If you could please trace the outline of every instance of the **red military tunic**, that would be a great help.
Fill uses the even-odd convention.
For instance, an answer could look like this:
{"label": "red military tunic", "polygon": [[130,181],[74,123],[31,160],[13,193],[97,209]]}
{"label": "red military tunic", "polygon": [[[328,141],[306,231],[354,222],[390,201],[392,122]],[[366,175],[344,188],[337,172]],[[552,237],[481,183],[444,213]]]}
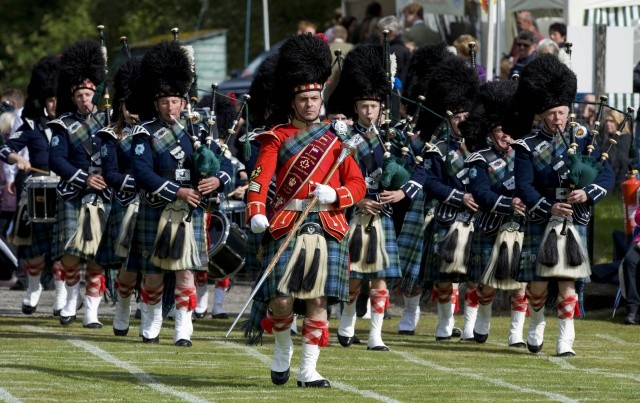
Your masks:
{"label": "red military tunic", "polygon": [[[289,232],[301,212],[286,209],[286,201],[282,201],[285,177],[288,182],[292,180],[291,171],[293,163],[306,164],[304,157],[298,158],[300,153],[288,159],[283,166],[278,166],[278,153],[284,141],[305,128],[303,122],[295,121],[289,124],[276,126],[270,131],[262,133],[258,138],[261,144],[260,153],[251,177],[247,197],[247,216],[249,221],[256,214],[268,215],[270,224],[269,231],[275,240]],[[337,200],[327,210],[318,211],[324,230],[339,241],[347,235],[349,228],[343,210],[364,198],[366,186],[359,167],[353,157],[349,155],[327,183],[337,192]],[[322,183],[341,153],[341,141],[332,133],[323,137],[330,140],[327,151],[317,157],[316,166],[311,166],[309,180],[296,191],[292,199],[309,199],[314,187],[313,183]],[[274,174],[276,174],[276,198],[270,206],[266,205],[268,189]]]}

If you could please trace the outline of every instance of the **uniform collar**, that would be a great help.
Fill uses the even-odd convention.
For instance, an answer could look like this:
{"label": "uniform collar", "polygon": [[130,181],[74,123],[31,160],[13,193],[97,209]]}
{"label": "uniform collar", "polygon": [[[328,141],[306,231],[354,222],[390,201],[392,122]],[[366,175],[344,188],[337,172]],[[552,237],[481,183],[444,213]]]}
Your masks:
{"label": "uniform collar", "polygon": [[311,124],[320,123],[320,119],[319,118],[314,121],[310,123],[307,123],[299,120],[295,118],[293,118],[291,122],[292,125],[298,129],[303,129],[311,125]]}

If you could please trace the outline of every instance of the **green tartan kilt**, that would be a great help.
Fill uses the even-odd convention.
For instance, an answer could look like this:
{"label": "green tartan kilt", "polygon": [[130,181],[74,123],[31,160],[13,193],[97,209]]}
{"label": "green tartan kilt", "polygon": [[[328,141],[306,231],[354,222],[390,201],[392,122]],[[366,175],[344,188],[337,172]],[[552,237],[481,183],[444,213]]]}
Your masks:
{"label": "green tartan kilt", "polygon": [[[547,223],[535,224],[527,221],[525,231],[520,263],[517,280],[521,282],[540,281],[545,281],[549,279],[536,275],[536,265],[538,256],[542,245],[542,241]],[[586,249],[587,235],[587,227],[584,225],[578,225],[574,223],[574,228],[580,236],[580,240]]]}
{"label": "green tartan kilt", "polygon": [[[329,304],[348,301],[348,275],[348,243],[346,237],[340,242],[328,234],[324,234],[328,251],[327,264],[327,276],[324,293]],[[285,272],[288,263],[291,259],[292,252],[297,238],[297,233],[292,239],[270,274],[254,297],[255,301],[267,302],[276,297],[288,296],[278,291],[278,285]],[[274,241],[270,233],[265,232],[263,237],[264,255],[258,280],[262,277],[264,271],[276,254],[286,235]],[[311,222],[321,224],[320,217],[318,213],[310,213],[303,223]]]}
{"label": "green tartan kilt", "polygon": [[[158,225],[164,207],[151,207],[143,196],[140,202],[137,220],[134,233],[134,238],[126,265],[126,270],[132,272],[139,272],[145,274],[159,274],[168,272],[152,264],[150,260],[153,252]],[[208,271],[208,257],[204,224],[204,213],[202,208],[197,208],[192,212],[191,222],[194,228],[195,238],[198,248],[198,252],[202,265],[195,267],[185,267],[184,270]]]}
{"label": "green tartan kilt", "polygon": [[27,259],[31,259],[45,255],[51,254],[52,250],[52,246],[54,239],[54,223],[31,223],[31,239],[32,241],[30,245],[19,245],[17,253],[18,257]]}
{"label": "green tartan kilt", "polygon": [[479,230],[477,228],[473,235],[472,244],[472,252],[470,266],[469,264],[467,275],[467,280],[471,282],[478,282],[490,261],[494,244],[498,236],[498,234],[492,236],[488,236],[484,234]]}
{"label": "green tartan kilt", "polygon": [[[355,279],[361,279],[368,280],[380,278],[389,279],[395,279],[401,277],[398,248],[393,221],[390,217],[381,214],[379,217],[385,238],[385,249],[389,259],[389,265],[386,267],[382,267],[379,271],[371,273],[365,273],[350,271],[350,278]],[[362,250],[363,259],[366,254],[366,250]]]}
{"label": "green tartan kilt", "polygon": [[120,266],[121,264],[125,263],[126,259],[116,255],[115,252],[115,244],[121,228],[127,206],[122,205],[120,202],[114,200],[111,206],[111,210],[107,222],[95,259],[96,263],[97,263],[104,267]]}
{"label": "green tartan kilt", "polygon": [[[59,260],[63,255],[67,254],[78,257],[85,261],[90,260],[94,260],[95,255],[88,255],[72,246],[66,249],[67,242],[72,239],[77,229],[83,224],[79,222],[79,218],[82,206],[82,194],[69,200],[65,201],[61,198],[57,196],[57,211],[56,222],[54,225],[54,235],[52,255],[52,260]],[[106,202],[102,196],[105,215],[109,215],[111,204]]]}
{"label": "green tartan kilt", "polygon": [[397,288],[403,293],[407,294],[411,293],[414,287],[419,284],[422,273],[422,261],[425,248],[425,239],[430,237],[431,226],[425,230],[423,230],[425,219],[425,204],[423,191],[419,191],[406,212],[401,230],[397,240],[400,267],[402,274],[402,279]]}
{"label": "green tartan kilt", "polygon": [[435,222],[432,236],[427,239],[424,257],[425,267],[423,282],[423,289],[430,289],[433,284],[449,282],[463,282],[467,281],[467,275],[456,273],[441,273],[440,269],[442,261],[440,249],[441,243],[445,237],[450,227],[441,225],[437,222]]}

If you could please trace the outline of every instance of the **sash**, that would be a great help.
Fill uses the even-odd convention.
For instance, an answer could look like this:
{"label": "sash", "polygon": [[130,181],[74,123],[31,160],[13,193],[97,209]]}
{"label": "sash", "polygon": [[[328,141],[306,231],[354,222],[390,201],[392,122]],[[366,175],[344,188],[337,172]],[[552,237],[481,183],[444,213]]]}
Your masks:
{"label": "sash", "polygon": [[289,160],[296,155],[312,142],[324,135],[328,130],[331,124],[327,123],[322,123],[318,124],[314,124],[304,129],[297,132],[293,135],[285,139],[278,153],[278,165],[282,166]]}
{"label": "sash", "polygon": [[170,128],[165,127],[156,121],[155,123],[161,128],[152,133],[152,147],[158,156],[168,150],[173,158],[180,164],[184,163],[185,153],[179,143],[180,138],[184,135],[184,130],[176,123]]}
{"label": "sash", "polygon": [[281,183],[276,190],[276,196],[270,207],[268,216],[272,217],[277,213],[306,185],[322,162],[329,154],[327,151],[338,141],[337,137],[330,131],[326,130],[323,135],[311,142],[300,152],[295,156],[295,160],[290,164],[289,171],[285,174]]}
{"label": "sash", "polygon": [[[74,147],[81,146],[90,158],[93,163],[100,165],[100,151],[95,146],[90,137],[104,126],[102,124],[95,115],[89,115],[87,119],[83,122],[73,121],[67,125],[70,141]],[[67,120],[73,120],[68,118]]]}

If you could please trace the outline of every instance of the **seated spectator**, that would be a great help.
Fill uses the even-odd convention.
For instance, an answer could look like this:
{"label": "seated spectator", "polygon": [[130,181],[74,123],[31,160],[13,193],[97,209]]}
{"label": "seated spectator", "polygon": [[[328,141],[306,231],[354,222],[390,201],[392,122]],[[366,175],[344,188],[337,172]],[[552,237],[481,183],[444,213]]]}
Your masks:
{"label": "seated spectator", "polygon": [[539,56],[543,54],[550,54],[557,57],[559,56],[559,48],[557,44],[553,40],[549,39],[543,39],[537,44],[536,49],[536,56]]}
{"label": "seated spectator", "polygon": [[[601,150],[609,152],[609,161],[615,175],[615,181],[614,192],[619,191],[621,183],[626,179],[631,161],[629,155],[629,151],[631,147],[631,134],[628,123],[625,126],[620,132],[620,136],[615,134],[619,126],[622,122],[624,118],[623,114],[613,111],[609,109],[604,115],[604,122],[602,144]],[[610,140],[614,140],[615,144],[611,143]]]}
{"label": "seated spectator", "polygon": [[306,20],[300,20],[298,23],[297,30],[297,34],[305,34],[310,33],[315,36],[317,28],[316,26],[313,22]]}
{"label": "seated spectator", "polygon": [[555,42],[559,48],[563,48],[566,41],[567,33],[567,26],[563,23],[557,22],[550,25],[549,30],[549,38]]}
{"label": "seated spectator", "polygon": [[[536,43],[545,38],[538,30],[535,20],[530,12],[522,10],[524,11],[518,11],[516,15],[516,24],[518,35],[523,31],[528,31],[533,33],[534,37],[534,42]],[[512,59],[517,60],[518,54],[518,47],[517,45],[518,39],[516,38],[513,43],[510,55]]]}
{"label": "seated spectator", "polygon": [[[476,52],[479,52],[479,44],[477,40],[473,36],[466,34],[460,36],[453,42],[453,46],[456,48],[457,56],[469,63],[471,63],[471,52],[469,47],[469,43],[474,42],[476,45]],[[485,83],[487,79],[487,75],[486,68],[480,64],[476,63],[476,70],[478,74],[479,79],[481,83]]]}

